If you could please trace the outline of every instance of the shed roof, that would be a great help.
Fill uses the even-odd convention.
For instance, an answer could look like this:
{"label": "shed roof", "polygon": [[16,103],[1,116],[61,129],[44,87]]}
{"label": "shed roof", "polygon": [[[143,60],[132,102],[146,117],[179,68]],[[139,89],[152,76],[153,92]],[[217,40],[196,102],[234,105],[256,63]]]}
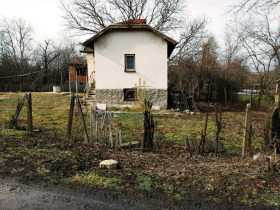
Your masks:
{"label": "shed roof", "polygon": [[[104,29],[83,43],[84,47],[85,45],[84,50],[80,51],[85,53],[89,52],[93,52],[93,46],[94,41],[104,34],[110,31],[133,30],[146,30],[151,31],[158,35],[163,39],[167,41],[168,45],[168,57],[170,56],[174,49],[177,43],[176,41],[160,32],[152,27],[146,24],[142,24],[145,19],[142,19],[138,20],[133,20],[131,25],[131,21],[126,21],[118,24],[112,25],[109,26]],[[137,23],[133,21],[138,21]]]}

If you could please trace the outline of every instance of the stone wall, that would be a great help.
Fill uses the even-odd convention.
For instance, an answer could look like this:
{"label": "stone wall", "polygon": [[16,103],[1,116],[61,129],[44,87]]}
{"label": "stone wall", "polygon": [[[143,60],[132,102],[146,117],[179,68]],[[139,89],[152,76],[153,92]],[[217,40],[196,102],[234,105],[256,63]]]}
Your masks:
{"label": "stone wall", "polygon": [[[123,107],[126,106],[134,106],[135,104],[140,105],[134,101],[124,101],[124,98],[123,89],[96,89],[96,102],[99,103],[106,103],[108,107],[109,106]],[[146,89],[146,99],[152,102],[153,104],[153,108],[158,109],[167,109],[167,101],[168,91],[165,89]],[[143,93],[141,93],[142,97]]]}

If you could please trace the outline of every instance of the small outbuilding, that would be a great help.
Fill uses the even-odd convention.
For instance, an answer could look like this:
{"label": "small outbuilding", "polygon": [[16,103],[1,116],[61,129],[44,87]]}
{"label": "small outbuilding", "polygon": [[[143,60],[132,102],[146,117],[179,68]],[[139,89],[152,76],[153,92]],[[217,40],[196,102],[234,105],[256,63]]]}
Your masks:
{"label": "small outbuilding", "polygon": [[87,77],[88,73],[86,56],[76,56],[70,60],[68,64],[69,66],[69,77],[71,89],[71,91],[75,91],[76,89],[76,85],[77,83],[78,87],[79,92],[84,92],[85,86],[86,88]]}

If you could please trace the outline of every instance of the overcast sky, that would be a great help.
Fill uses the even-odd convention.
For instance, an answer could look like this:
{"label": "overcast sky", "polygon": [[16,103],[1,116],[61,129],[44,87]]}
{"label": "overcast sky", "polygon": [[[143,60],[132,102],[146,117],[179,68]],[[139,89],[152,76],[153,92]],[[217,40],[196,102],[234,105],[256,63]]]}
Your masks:
{"label": "overcast sky", "polygon": [[[61,31],[63,27],[63,23],[61,17],[61,11],[59,8],[59,0],[0,0],[0,16],[9,17],[20,17],[26,20],[32,24],[35,30],[37,40],[47,39],[58,39],[59,36],[65,35],[65,31]],[[233,0],[187,0],[187,6],[188,4],[187,13],[192,17],[196,17],[200,15],[206,15],[211,22],[208,26],[209,31],[221,42],[224,33],[224,29],[226,21],[230,21],[230,15],[226,13],[228,6],[232,4]]]}

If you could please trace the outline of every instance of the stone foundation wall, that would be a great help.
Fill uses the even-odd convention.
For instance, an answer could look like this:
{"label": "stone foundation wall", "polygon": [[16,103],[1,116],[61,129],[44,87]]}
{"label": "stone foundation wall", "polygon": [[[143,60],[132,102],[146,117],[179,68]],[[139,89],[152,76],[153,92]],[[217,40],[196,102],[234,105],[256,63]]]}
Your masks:
{"label": "stone foundation wall", "polygon": [[[124,101],[124,98],[123,89],[96,89],[96,102],[99,103],[106,103],[108,107],[109,106],[114,106],[118,107],[123,106],[133,106],[135,105],[135,101]],[[167,101],[168,93],[167,89],[146,89],[146,99],[152,102],[153,104],[153,108],[160,109],[167,109]],[[139,102],[137,102],[137,105],[139,105]],[[143,93],[141,93],[142,97]]]}

